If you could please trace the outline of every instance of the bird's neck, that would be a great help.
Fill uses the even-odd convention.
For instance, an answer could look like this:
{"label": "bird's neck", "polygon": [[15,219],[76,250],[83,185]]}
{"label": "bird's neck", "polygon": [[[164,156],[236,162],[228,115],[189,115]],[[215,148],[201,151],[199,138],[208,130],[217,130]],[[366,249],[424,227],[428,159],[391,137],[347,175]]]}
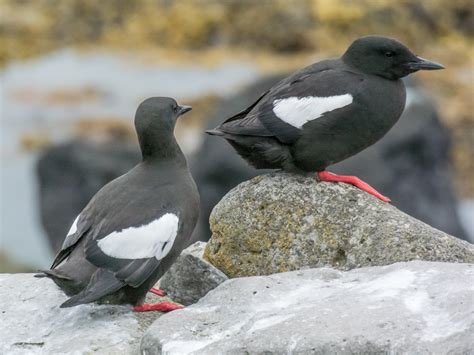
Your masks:
{"label": "bird's neck", "polygon": [[140,135],[139,141],[143,160],[148,162],[168,160],[176,160],[176,162],[186,164],[186,161],[182,152],[173,134],[158,135],[145,132]]}
{"label": "bird's neck", "polygon": [[363,74],[371,74],[367,72],[361,67],[364,65],[357,61],[352,59],[351,57],[346,54],[344,54],[340,59],[350,71],[352,71]]}

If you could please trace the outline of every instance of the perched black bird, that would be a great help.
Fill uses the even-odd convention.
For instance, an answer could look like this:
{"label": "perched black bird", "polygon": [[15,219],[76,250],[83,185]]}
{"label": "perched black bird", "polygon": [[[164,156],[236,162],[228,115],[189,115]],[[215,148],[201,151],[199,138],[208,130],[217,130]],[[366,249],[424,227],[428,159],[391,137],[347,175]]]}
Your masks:
{"label": "perched black bird", "polygon": [[218,135],[228,140],[240,155],[256,168],[267,169],[279,169],[299,173],[317,172],[318,178],[323,181],[336,181],[350,183],[385,201],[391,201],[355,176],[340,176],[324,171],[328,166],[352,156],[381,139],[398,120],[405,106],[405,88],[401,78],[416,71],[442,69],[441,65],[416,56],[405,46],[394,39],[378,36],[367,36],[355,40],[342,57],[318,62],[296,72],[266,91],[251,106],[230,118],[213,130],[206,132],[212,135]]}
{"label": "perched black bird", "polygon": [[134,305],[136,311],[157,310],[164,311],[174,309],[173,304],[168,302],[151,305],[141,305],[148,291],[171,265],[180,252],[187,246],[198,217],[199,197],[195,183],[188,170],[186,160],[175,139],[173,132],[177,117],[191,110],[190,106],[179,106],[173,98],[148,98],[138,108],[134,119],[142,154],[142,161],[130,171],[104,186],[92,199],[75,220],[50,270],[43,271],[45,275],[52,278],[71,298],[60,306],[67,307],[97,301],[103,303],[126,303]]}

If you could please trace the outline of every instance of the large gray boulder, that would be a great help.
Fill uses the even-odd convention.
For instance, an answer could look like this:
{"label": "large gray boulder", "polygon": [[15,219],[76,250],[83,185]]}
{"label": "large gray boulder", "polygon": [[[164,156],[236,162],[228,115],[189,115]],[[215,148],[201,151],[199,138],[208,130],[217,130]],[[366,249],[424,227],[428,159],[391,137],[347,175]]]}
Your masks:
{"label": "large gray boulder", "polygon": [[260,176],[241,184],[229,192],[215,207],[210,218],[212,236],[206,247],[205,258],[229,277],[264,275],[301,269],[328,266],[343,270],[372,265],[385,265],[402,261],[419,260],[454,262],[474,262],[474,245],[451,236],[409,216],[396,208],[348,184],[338,183],[317,182],[315,178],[283,173],[274,173]]}
{"label": "large gray boulder", "polygon": [[213,289],[228,279],[227,276],[203,258],[204,251],[206,244],[205,242],[197,242],[184,250],[170,268],[159,281],[159,287],[164,291],[175,301],[185,305],[189,305],[195,303]]}
{"label": "large gray boulder", "polygon": [[267,276],[233,279],[225,282],[193,306],[165,315],[156,321],[145,334],[141,343],[142,354],[353,354],[384,353],[399,354],[406,353],[429,354],[437,353],[450,354],[466,354],[474,352],[474,306],[473,301],[474,265],[424,262],[410,262],[381,267],[372,267],[343,272],[325,268],[305,270]]}
{"label": "large gray boulder", "polygon": [[[140,338],[149,325],[160,316],[161,312],[134,313],[130,306],[97,305],[93,304],[83,305],[71,308],[62,309],[58,306],[68,298],[63,293],[51,280],[44,278],[36,278],[31,274],[0,274],[0,335],[0,354],[87,354],[96,352],[102,354],[137,354]],[[151,295],[148,301],[154,302],[158,299]]]}

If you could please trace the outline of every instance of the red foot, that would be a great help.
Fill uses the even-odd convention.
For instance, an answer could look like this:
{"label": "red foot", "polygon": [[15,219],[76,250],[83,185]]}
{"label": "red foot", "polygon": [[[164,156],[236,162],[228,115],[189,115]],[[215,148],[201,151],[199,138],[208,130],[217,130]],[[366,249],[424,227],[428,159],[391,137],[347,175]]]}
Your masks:
{"label": "red foot", "polygon": [[166,296],[166,292],[157,288],[152,288],[148,291],[158,296],[162,297]]}
{"label": "red foot", "polygon": [[167,312],[185,308],[181,305],[169,302],[157,302],[159,303],[151,304],[144,304],[137,306],[136,306],[132,309],[136,312],[143,312],[152,311]]}
{"label": "red foot", "polygon": [[317,173],[320,180],[330,182],[341,182],[351,184],[357,187],[362,190],[367,192],[372,195],[385,202],[392,202],[389,198],[381,194],[377,191],[371,186],[358,178],[354,176],[337,175],[326,171],[322,171]]}

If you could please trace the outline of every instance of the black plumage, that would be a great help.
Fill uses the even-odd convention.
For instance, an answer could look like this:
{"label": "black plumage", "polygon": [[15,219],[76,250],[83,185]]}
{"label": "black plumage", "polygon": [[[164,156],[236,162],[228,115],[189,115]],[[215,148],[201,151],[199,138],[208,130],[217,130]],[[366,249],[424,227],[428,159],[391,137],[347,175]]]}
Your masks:
{"label": "black plumage", "polygon": [[67,307],[90,302],[141,304],[147,292],[171,265],[180,252],[187,246],[198,217],[199,197],[195,184],[188,170],[186,160],[175,139],[173,132],[176,120],[180,115],[190,110],[188,106],[179,106],[172,98],[151,98],[144,101],[136,111],[135,123],[143,159],[140,163],[127,173],[107,184],[95,195],[77,218],[54,261],[50,270],[45,270],[44,274],[52,278],[71,298],[60,306]]}
{"label": "black plumage", "polygon": [[261,169],[278,169],[305,174],[309,172],[322,172],[330,165],[346,159],[378,141],[397,122],[405,106],[405,88],[400,78],[421,69],[442,69],[441,65],[423,59],[415,55],[405,46],[394,39],[378,36],[368,36],[355,40],[342,57],[318,62],[298,71],[284,79],[260,96],[252,105],[228,119],[216,128],[206,132],[212,135],[219,135],[226,139],[242,157],[255,167]]}

